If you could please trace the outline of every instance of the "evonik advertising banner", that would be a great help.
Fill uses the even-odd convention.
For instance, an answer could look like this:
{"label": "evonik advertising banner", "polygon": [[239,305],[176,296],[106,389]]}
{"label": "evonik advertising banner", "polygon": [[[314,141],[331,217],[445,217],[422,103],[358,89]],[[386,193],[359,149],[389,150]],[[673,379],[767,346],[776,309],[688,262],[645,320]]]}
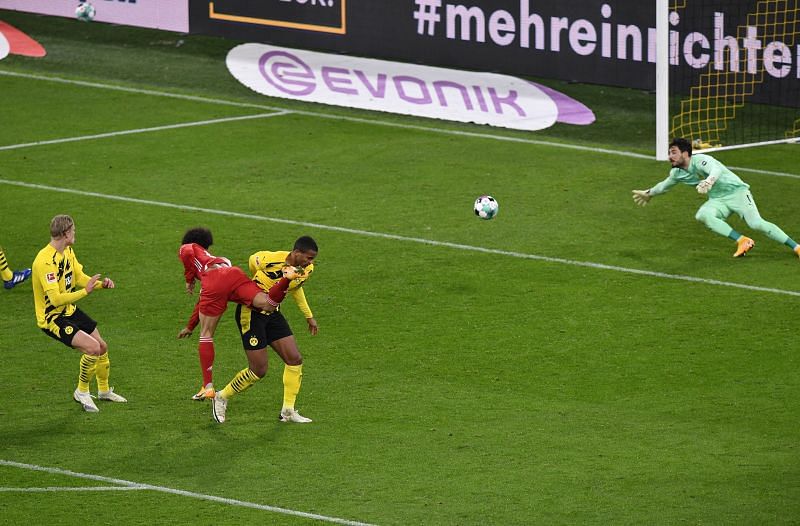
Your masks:
{"label": "evonik advertising banner", "polygon": [[229,52],[226,61],[230,73],[250,89],[269,96],[355,108],[486,125],[522,130],[541,130],[559,122],[580,125],[590,124],[596,120],[592,111],[579,102],[549,88],[511,76],[489,73],[480,73],[299,50],[260,44],[251,43],[237,46]]}

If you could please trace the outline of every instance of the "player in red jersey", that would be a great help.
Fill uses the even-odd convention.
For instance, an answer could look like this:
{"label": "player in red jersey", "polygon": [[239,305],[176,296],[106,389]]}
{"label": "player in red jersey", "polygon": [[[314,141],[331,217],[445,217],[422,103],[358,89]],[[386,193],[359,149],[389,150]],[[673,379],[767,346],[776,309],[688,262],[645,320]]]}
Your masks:
{"label": "player in red jersey", "polygon": [[[227,258],[217,257],[209,253],[208,249],[214,241],[210,230],[198,227],[188,230],[185,234],[178,254],[184,266],[187,293],[192,294],[197,280],[201,283],[199,299],[195,308],[200,327],[200,335],[198,348],[203,374],[203,387],[192,399],[200,400],[214,397],[211,370],[215,354],[213,338],[219,319],[226,309],[229,301],[257,309],[268,313],[273,312],[285,297],[291,280],[301,275],[303,270],[288,266],[282,269],[283,277],[270,288],[266,293],[238,267],[232,266]],[[188,336],[193,328],[191,319],[188,326],[180,332],[179,337]]]}

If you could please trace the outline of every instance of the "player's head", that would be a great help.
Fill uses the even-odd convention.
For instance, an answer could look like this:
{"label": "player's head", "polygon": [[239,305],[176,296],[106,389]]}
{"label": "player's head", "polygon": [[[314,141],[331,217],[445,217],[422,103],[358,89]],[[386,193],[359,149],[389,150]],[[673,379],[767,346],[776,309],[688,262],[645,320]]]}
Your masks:
{"label": "player's head", "polygon": [[57,215],[51,220],[50,227],[50,233],[52,238],[57,240],[66,239],[71,244],[74,240],[74,221],[72,217],[68,215]]}
{"label": "player's head", "polygon": [[206,250],[210,248],[213,243],[213,237],[211,232],[208,228],[196,227],[187,230],[183,237],[182,244],[189,244],[194,243],[202,247]]}
{"label": "player's head", "polygon": [[295,242],[291,254],[292,264],[299,266],[304,267],[312,263],[316,257],[318,252],[318,246],[314,239],[309,236],[300,236]]}
{"label": "player's head", "polygon": [[685,138],[674,138],[669,145],[670,148],[675,147],[681,152],[686,152],[690,157],[692,154],[692,142]]}
{"label": "player's head", "polygon": [[684,138],[675,138],[669,143],[668,158],[673,167],[687,168],[692,154],[692,145],[690,141]]}

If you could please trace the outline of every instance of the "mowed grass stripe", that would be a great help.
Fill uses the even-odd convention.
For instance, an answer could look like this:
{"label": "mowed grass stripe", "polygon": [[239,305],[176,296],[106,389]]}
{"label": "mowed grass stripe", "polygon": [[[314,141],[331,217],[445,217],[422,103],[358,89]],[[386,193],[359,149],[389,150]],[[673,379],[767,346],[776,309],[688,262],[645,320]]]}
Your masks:
{"label": "mowed grass stripe", "polygon": [[160,486],[140,483],[97,475],[83,473],[62,469],[23,463],[0,459],[0,465],[41,472],[109,483],[116,484],[122,487],[133,489],[142,489],[182,496],[234,506],[242,507],[312,519],[326,522],[351,526],[373,526],[368,523],[344,519],[261,504],[193,492]]}
{"label": "mowed grass stripe", "polygon": [[[574,144],[485,133],[472,132],[400,123],[381,120],[299,110],[289,110],[280,107],[197,96],[148,89],[114,85],[56,77],[0,70],[0,75],[36,80],[61,83],[86,87],[126,92],[130,93],[173,98],[204,103],[291,113],[318,118],[341,120],[351,122],[459,136],[567,149],[646,160],[657,160],[654,156],[621,150],[586,146]],[[733,170],[737,170],[757,174],[800,179],[800,174],[791,173],[736,166],[728,166]]]}
{"label": "mowed grass stripe", "polygon": [[456,243],[349,228],[310,222],[256,215],[223,210],[115,195],[64,188],[4,179],[0,179],[0,184],[85,196],[124,202],[218,215],[237,218],[307,227],[356,235],[394,240],[489,254],[575,266],[633,274],[657,278],[683,281],[708,285],[728,287],[759,292],[800,297],[800,291],[787,290],[704,278],[610,265],[601,263],[575,260]]}

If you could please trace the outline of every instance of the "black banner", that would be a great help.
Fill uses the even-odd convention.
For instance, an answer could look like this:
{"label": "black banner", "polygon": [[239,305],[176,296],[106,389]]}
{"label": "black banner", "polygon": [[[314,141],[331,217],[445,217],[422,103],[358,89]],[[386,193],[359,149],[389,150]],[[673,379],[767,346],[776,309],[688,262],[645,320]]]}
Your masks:
{"label": "black banner", "polygon": [[[305,49],[317,50],[427,65],[654,90],[656,53],[655,2],[634,2],[618,0],[572,0],[565,2],[530,0],[190,0],[190,32]],[[755,0],[707,0],[688,4],[670,12],[670,65],[673,89],[681,93],[696,85],[700,75],[717,66],[732,69],[734,62],[723,58],[735,46],[740,57],[738,66],[748,82],[756,78],[760,93],[756,98],[791,106],[800,104],[797,86],[800,81],[800,44],[790,32],[777,30],[799,17],[797,9],[782,9],[781,13],[752,16],[759,9]],[[759,41],[757,45],[747,38],[749,24],[754,25]],[[755,75],[746,70],[750,63],[761,68]]]}
{"label": "black banner", "polygon": [[[452,3],[443,0],[190,0],[190,32],[227,37],[233,39],[439,66],[586,82],[651,88],[654,84],[654,65],[648,62],[648,54],[655,58],[654,48],[648,51],[648,28],[654,24],[654,7],[651,2],[622,2],[618,5],[598,0],[573,0],[569,2],[540,2],[533,0],[488,0]],[[614,33],[618,24],[629,25],[626,49],[618,48]],[[630,59],[618,59],[619,54]]]}

